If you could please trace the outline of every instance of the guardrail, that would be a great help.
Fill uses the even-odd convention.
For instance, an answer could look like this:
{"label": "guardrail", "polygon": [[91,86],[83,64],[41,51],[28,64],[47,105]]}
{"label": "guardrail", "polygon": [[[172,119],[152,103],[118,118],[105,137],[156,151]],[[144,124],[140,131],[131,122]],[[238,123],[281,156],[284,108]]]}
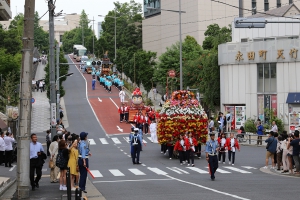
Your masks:
{"label": "guardrail", "polygon": [[[236,137],[239,143],[242,144],[247,144],[251,145],[252,143],[252,145],[257,144],[258,138],[258,136],[261,136],[262,138],[261,140],[262,146],[266,146],[265,140],[268,138],[268,135],[259,135],[252,133],[240,133],[234,132],[236,135]],[[230,136],[230,132],[225,132],[227,138],[228,137]]]}

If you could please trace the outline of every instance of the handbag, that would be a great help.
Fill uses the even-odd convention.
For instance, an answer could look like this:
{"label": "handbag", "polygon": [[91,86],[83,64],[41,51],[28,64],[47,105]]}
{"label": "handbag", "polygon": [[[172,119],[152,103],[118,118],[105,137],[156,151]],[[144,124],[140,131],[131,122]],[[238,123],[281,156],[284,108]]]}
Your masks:
{"label": "handbag", "polygon": [[49,167],[50,169],[54,169],[55,166],[52,158],[51,160],[50,158],[49,163]]}

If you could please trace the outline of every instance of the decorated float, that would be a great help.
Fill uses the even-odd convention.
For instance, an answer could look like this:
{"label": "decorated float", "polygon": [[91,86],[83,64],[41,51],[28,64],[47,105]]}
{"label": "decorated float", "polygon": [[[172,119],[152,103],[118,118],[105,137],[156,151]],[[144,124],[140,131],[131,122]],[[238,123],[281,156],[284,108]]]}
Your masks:
{"label": "decorated float", "polygon": [[180,134],[184,134],[187,132],[192,132],[193,136],[197,139],[197,141],[202,143],[202,144],[206,143],[208,131],[207,129],[208,123],[207,115],[198,101],[195,97],[194,93],[190,91],[181,90],[179,91],[174,91],[172,94],[171,99],[168,99],[163,106],[158,119],[157,129],[157,133],[158,141],[161,144],[172,143],[176,142]]}

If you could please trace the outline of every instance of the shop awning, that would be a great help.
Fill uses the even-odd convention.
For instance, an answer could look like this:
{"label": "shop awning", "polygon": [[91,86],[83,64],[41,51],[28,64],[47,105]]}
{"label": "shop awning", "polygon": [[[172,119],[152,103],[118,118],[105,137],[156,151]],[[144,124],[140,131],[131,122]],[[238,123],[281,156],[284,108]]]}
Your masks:
{"label": "shop awning", "polygon": [[293,104],[300,104],[300,93],[288,93],[288,97],[287,98],[286,103]]}

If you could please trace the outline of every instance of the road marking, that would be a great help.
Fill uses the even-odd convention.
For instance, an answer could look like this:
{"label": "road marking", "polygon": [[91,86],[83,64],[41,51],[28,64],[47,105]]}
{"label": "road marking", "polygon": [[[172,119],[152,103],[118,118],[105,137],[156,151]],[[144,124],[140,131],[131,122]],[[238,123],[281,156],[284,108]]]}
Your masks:
{"label": "road marking", "polygon": [[240,166],[247,169],[257,169],[257,168],[249,166]]}
{"label": "road marking", "polygon": [[172,167],[172,168],[182,172],[186,174],[188,174],[190,173],[177,167]]}
{"label": "road marking", "polygon": [[16,166],[17,165],[12,165],[12,166],[9,170],[9,171],[13,171]]}
{"label": "road marking", "polygon": [[108,144],[107,140],[104,138],[99,138],[100,142],[103,144]]}
{"label": "road marking", "polygon": [[119,150],[123,152],[123,150],[121,149]]}
{"label": "road marking", "polygon": [[146,137],[152,142],[153,142],[151,138],[152,137]]}
{"label": "road marking", "polygon": [[129,137],[123,137],[126,142],[129,143],[130,142]]}
{"label": "road marking", "polygon": [[179,174],[183,174],[181,172],[175,169],[168,167],[165,168],[171,169],[170,170],[175,172]]}
{"label": "road marking", "polygon": [[201,185],[190,182],[175,178],[169,175],[164,175],[167,177],[173,180],[174,180],[184,183],[188,184],[204,189],[217,193],[227,196],[229,196],[237,199],[246,200],[251,200],[243,197],[242,197],[232,194],[224,192],[211,188]]}
{"label": "road marking", "polygon": [[96,145],[95,141],[93,140],[95,139],[88,139],[91,146],[92,145]]}
{"label": "road marking", "polygon": [[126,152],[122,152],[126,155],[128,154]]}
{"label": "road marking", "polygon": [[47,171],[47,168],[43,168],[42,171]]}
{"label": "road marking", "polygon": [[116,126],[119,131],[122,132],[123,132],[123,128],[122,130],[119,126]]}
{"label": "road marking", "polygon": [[208,174],[208,172],[200,169],[199,168],[191,167],[185,167],[187,168],[197,172],[201,174]]}
{"label": "road marking", "polygon": [[[219,168],[218,167],[217,172],[222,173],[231,173],[233,172],[226,171]],[[207,166],[206,168],[208,168]]]}
{"label": "road marking", "polygon": [[103,101],[98,97],[98,101],[101,102]]}
{"label": "road marking", "polygon": [[147,166],[145,164],[141,164],[143,166]]}
{"label": "road marking", "polygon": [[225,166],[224,168],[230,169],[230,170],[242,173],[253,173],[251,172],[250,172],[243,170],[233,167],[229,167]]}
{"label": "road marking", "polygon": [[117,108],[118,110],[119,108],[115,102],[109,97],[109,98],[112,102]]}
{"label": "road marking", "polygon": [[131,155],[126,155],[129,157],[131,157]]}
{"label": "road marking", "polygon": [[93,174],[95,178],[102,177],[104,176],[99,172],[101,171],[98,170],[90,170],[92,174]]}
{"label": "road marking", "polygon": [[155,173],[159,175],[166,175],[169,174],[157,168],[152,168],[148,167],[148,169]]}
{"label": "road marking", "polygon": [[122,172],[116,169],[111,169],[113,170],[108,170],[115,176],[125,176]]}
{"label": "road marking", "polygon": [[140,182],[149,181],[153,181],[168,180],[173,180],[171,179],[140,179],[138,180],[123,180],[109,181],[93,181],[93,183],[111,183],[126,182]]}
{"label": "road marking", "polygon": [[143,143],[148,143],[144,140],[143,138]]}
{"label": "road marking", "polygon": [[121,144],[121,143],[118,138],[111,138],[115,144]]}
{"label": "road marking", "polygon": [[134,174],[137,175],[147,175],[141,171],[137,169],[127,169],[130,171]]}

